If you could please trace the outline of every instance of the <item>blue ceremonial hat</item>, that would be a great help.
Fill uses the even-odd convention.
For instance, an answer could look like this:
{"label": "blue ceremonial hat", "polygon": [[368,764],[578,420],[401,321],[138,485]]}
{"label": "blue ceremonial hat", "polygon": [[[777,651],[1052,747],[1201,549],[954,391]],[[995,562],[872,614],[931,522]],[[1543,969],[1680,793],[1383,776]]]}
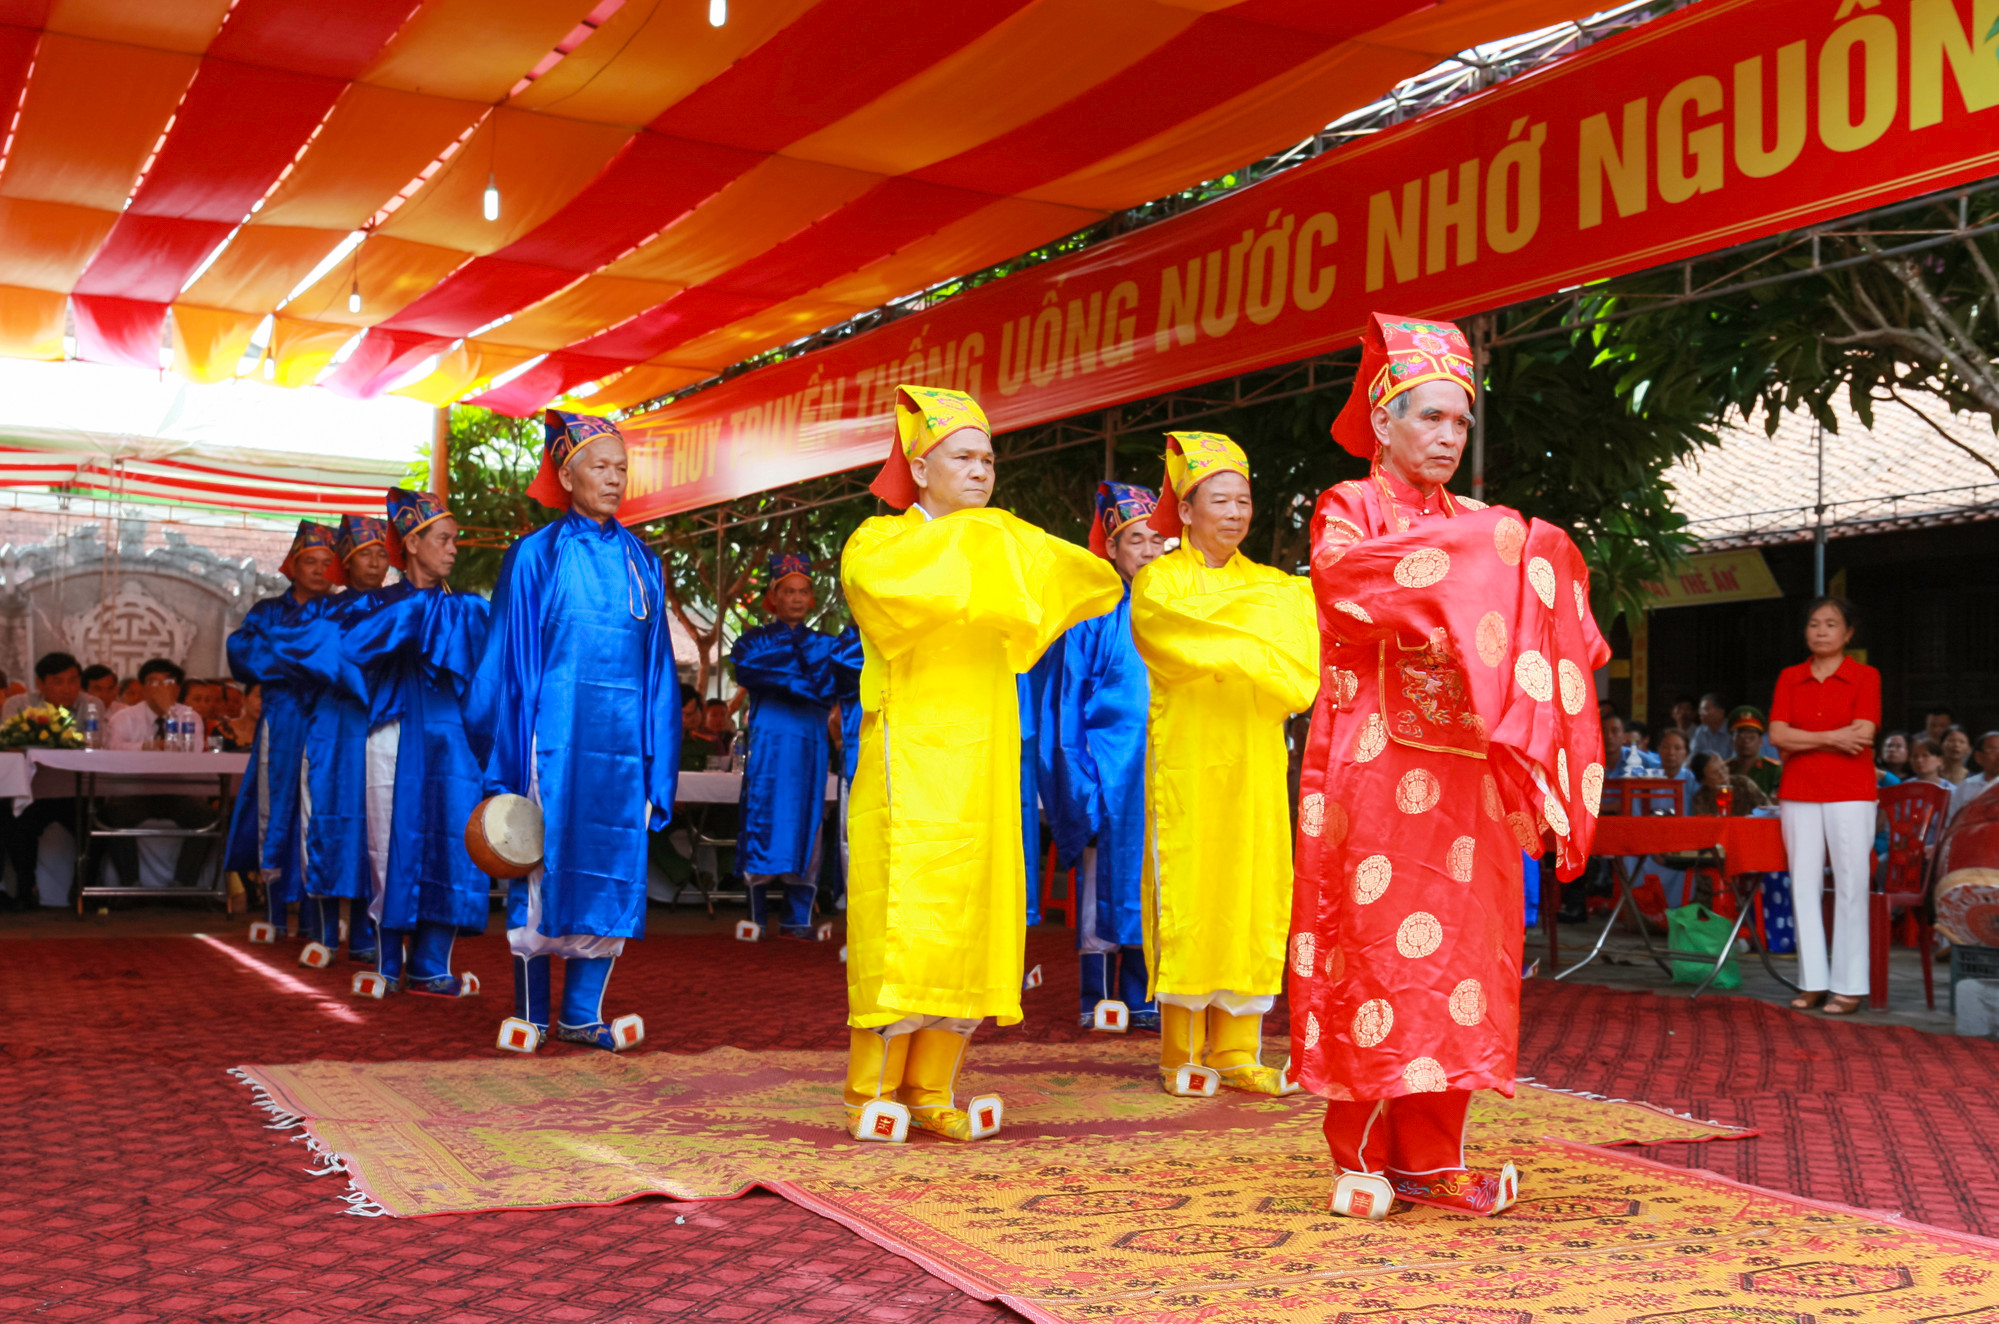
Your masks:
{"label": "blue ceremonial hat", "polygon": [[440,519],[448,516],[452,513],[441,499],[430,491],[417,491],[397,487],[389,489],[386,499],[386,511],[388,520],[400,537],[407,538]]}
{"label": "blue ceremonial hat", "polygon": [[388,526],[386,521],[368,516],[348,514],[343,516],[335,541],[335,551],[343,563],[364,547],[374,544],[388,545]]}
{"label": "blue ceremonial hat", "polygon": [[286,556],[280,567],[280,574],[293,579],[293,569],[297,557],[301,552],[313,548],[324,548],[334,553],[335,559],[330,578],[336,583],[344,583],[344,575],[340,572],[345,560],[340,555],[339,542],[340,534],[334,527],[308,520],[301,520]]}
{"label": "blue ceremonial hat", "polygon": [[784,553],[770,556],[768,561],[769,583],[774,586],[785,577],[795,574],[810,577],[812,573],[812,564],[808,557],[794,553]]}
{"label": "blue ceremonial hat", "polygon": [[1091,532],[1090,545],[1092,552],[1107,559],[1111,556],[1110,547],[1117,535],[1132,524],[1150,518],[1158,504],[1157,493],[1146,487],[1109,480],[1099,482],[1096,497],[1096,515]]}
{"label": "blue ceremonial hat", "polygon": [[622,433],[609,419],[548,408],[544,415],[545,451],[539,472],[525,494],[552,509],[569,510],[572,499],[555,475],[583,448],[594,441],[608,437],[623,440]]}

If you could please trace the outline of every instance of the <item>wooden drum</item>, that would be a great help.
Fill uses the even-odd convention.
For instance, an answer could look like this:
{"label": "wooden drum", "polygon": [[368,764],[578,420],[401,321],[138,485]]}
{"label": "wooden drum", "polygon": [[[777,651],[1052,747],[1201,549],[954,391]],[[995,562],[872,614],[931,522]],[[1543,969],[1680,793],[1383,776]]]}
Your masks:
{"label": "wooden drum", "polygon": [[465,827],[465,845],[476,867],[496,879],[512,879],[526,876],[541,864],[543,852],[543,819],[540,807],[528,798],[512,794],[499,794],[483,800],[474,809]]}

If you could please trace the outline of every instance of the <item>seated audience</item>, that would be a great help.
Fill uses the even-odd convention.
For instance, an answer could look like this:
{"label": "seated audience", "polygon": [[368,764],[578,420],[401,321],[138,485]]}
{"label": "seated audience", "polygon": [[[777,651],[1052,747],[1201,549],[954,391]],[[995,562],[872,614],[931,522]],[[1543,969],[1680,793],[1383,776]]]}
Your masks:
{"label": "seated audience", "polygon": [[208,679],[190,679],[182,686],[180,701],[198,716],[204,738],[195,742],[194,749],[205,749],[205,733],[214,727],[218,719],[222,701],[222,687],[219,682]]}
{"label": "seated audience", "polygon": [[704,727],[717,755],[726,755],[732,752],[736,731],[733,719],[731,702],[719,699],[707,700]]}
{"label": "seated audience", "polygon": [[1881,769],[1894,777],[1897,781],[1883,784],[1896,784],[1909,776],[1909,738],[1905,732],[1892,732],[1882,736],[1877,762]]}
{"label": "seated audience", "polygon": [[82,667],[74,656],[65,652],[51,652],[38,659],[34,668],[36,692],[9,697],[0,707],[0,723],[29,708],[51,706],[71,711],[81,721],[78,705],[82,690]]}
{"label": "seated audience", "polygon": [[1909,741],[1909,764],[1911,776],[1907,780],[1945,788],[1952,793],[1954,811],[1958,787],[1942,775],[1942,755],[1938,743],[1925,734],[1914,737]]}
{"label": "seated audience", "polygon": [[1971,753],[1971,743],[1968,735],[1961,726],[1952,725],[1946,732],[1939,745],[1942,759],[1941,773],[1944,778],[1954,784],[1962,784],[1970,774],[1969,760]]}
{"label": "seated audience", "polygon": [[1726,728],[1726,713],[1719,695],[1712,693],[1702,695],[1697,708],[1698,725],[1694,728],[1690,740],[1690,755],[1711,754],[1727,759],[1734,756],[1733,742]]}
{"label": "seated audience", "polygon": [[1683,696],[1674,700],[1669,711],[1669,723],[1675,729],[1679,730],[1690,743],[1694,729],[1698,722],[1695,705],[1692,700]]}
{"label": "seated audience", "polygon": [[1923,731],[1940,749],[1945,735],[1955,725],[1954,716],[1948,708],[1940,706],[1934,706],[1925,711]]}
{"label": "seated audience", "polygon": [[1725,787],[1734,792],[1729,816],[1746,816],[1754,809],[1771,805],[1772,799],[1759,785],[1747,777],[1731,774],[1728,761],[1712,754],[1696,754],[1689,766],[1699,785],[1693,797],[1691,812],[1695,815],[1714,816],[1719,813],[1716,792]]}
{"label": "seated audience", "polygon": [[1625,744],[1637,750],[1646,767],[1656,772],[1659,766],[1659,758],[1653,750],[1646,724],[1636,719],[1625,719]]}
{"label": "seated audience", "polygon": [[[205,748],[206,733],[199,713],[179,700],[185,676],[181,668],[165,658],[147,660],[139,670],[143,701],[111,715],[108,748],[115,750],[159,749],[165,742],[169,720],[192,724],[194,749]],[[191,796],[155,795],[108,798],[99,802],[98,817],[107,828],[135,828],[151,820],[167,820],[182,828],[207,829],[217,824],[221,812],[213,801]],[[172,884],[177,887],[197,887],[214,841],[208,837],[183,838]],[[107,852],[124,887],[138,884],[137,853],[132,838],[112,839]]]}
{"label": "seated audience", "polygon": [[698,692],[693,686],[683,684],[681,688],[683,728],[679,768],[683,771],[705,771],[709,757],[716,753],[715,745],[705,726],[705,708]]}
{"label": "seated audience", "polygon": [[1765,792],[1767,802],[1776,794],[1782,775],[1782,764],[1764,753],[1767,726],[1763,712],[1754,706],[1741,705],[1729,713],[1729,725],[1733,746],[1733,756],[1729,762],[1730,775],[1749,779]]}
{"label": "seated audience", "polygon": [[1979,798],[1995,785],[1999,785],[1999,731],[1987,731],[1979,737],[1974,753],[1974,759],[1980,771],[1967,777],[1956,789],[1954,802],[1949,811],[1952,818],[1967,805]]}
{"label": "seated audience", "polygon": [[246,752],[250,750],[261,715],[261,686],[252,682],[244,691],[236,692],[234,685],[228,688],[236,694],[236,712],[221,719],[219,725],[223,735],[223,748],[225,752]]}
{"label": "seated audience", "polygon": [[1653,775],[1682,782],[1680,813],[1688,813],[1688,800],[1700,785],[1688,765],[1690,756],[1688,740],[1685,734],[1675,727],[1668,727],[1659,735],[1657,755],[1661,764]]}
{"label": "seated audience", "polygon": [[118,698],[119,684],[116,672],[110,667],[100,664],[94,664],[81,672],[83,690],[96,698],[107,716]]}
{"label": "seated audience", "polygon": [[1649,771],[1642,756],[1636,747],[1626,742],[1624,722],[1613,709],[1603,718],[1603,739],[1606,777],[1646,777]]}
{"label": "seated audience", "polygon": [[139,705],[144,702],[142,683],[138,677],[131,677],[122,681],[119,688],[117,700],[112,706],[113,712],[119,708]]}

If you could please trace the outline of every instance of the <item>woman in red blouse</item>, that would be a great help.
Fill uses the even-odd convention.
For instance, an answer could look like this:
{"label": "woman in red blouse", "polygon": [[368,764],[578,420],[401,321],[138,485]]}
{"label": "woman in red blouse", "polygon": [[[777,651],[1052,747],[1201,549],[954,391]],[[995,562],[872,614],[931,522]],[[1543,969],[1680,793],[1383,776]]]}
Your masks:
{"label": "woman in red blouse", "polygon": [[[1857,1011],[1869,987],[1867,939],[1868,856],[1876,826],[1876,783],[1871,746],[1880,721],[1880,673],[1844,655],[1855,631],[1850,607],[1841,599],[1821,596],[1809,608],[1805,633],[1811,659],[1780,672],[1770,710],[1769,738],[1785,756],[1779,789],[1781,824],[1792,880],[1801,994],[1790,1005],[1800,1010],[1814,1007],[1830,989],[1824,1010],[1832,1016]],[[1834,936],[1829,967],[1820,899],[1824,869],[1829,861],[1834,879]]]}

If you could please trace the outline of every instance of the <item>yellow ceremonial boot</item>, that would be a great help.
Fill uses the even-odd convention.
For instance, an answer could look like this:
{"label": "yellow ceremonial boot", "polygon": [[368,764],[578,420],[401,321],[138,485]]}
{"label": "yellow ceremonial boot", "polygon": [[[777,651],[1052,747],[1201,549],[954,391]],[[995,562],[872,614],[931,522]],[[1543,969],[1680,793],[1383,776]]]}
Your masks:
{"label": "yellow ceremonial boot", "polygon": [[970,1100],[966,1110],[955,1107],[955,1081],[969,1037],[948,1029],[930,1028],[912,1033],[904,1082],[896,1098],[908,1108],[911,1126],[953,1141],[983,1140],[999,1131],[1004,1113],[999,1096],[983,1095]]}
{"label": "yellow ceremonial boot", "polygon": [[894,1097],[905,1075],[911,1035],[903,1034],[887,1037],[875,1030],[850,1028],[850,1060],[848,1077],[843,1093],[850,1133],[857,1140],[901,1143],[906,1139],[910,1121],[909,1110]]}
{"label": "yellow ceremonial boot", "polygon": [[1262,1014],[1232,1015],[1212,1005],[1206,1012],[1208,1043],[1207,1063],[1219,1073],[1222,1084],[1244,1091],[1279,1096],[1297,1093],[1301,1087],[1290,1078],[1290,1065],[1288,1061],[1282,1070],[1260,1064]]}
{"label": "yellow ceremonial boot", "polygon": [[1164,1092],[1180,1097],[1213,1097],[1221,1080],[1217,1072],[1202,1064],[1206,1022],[1204,1011],[1194,1011],[1161,1000],[1158,1004],[1161,1020],[1160,1075]]}

